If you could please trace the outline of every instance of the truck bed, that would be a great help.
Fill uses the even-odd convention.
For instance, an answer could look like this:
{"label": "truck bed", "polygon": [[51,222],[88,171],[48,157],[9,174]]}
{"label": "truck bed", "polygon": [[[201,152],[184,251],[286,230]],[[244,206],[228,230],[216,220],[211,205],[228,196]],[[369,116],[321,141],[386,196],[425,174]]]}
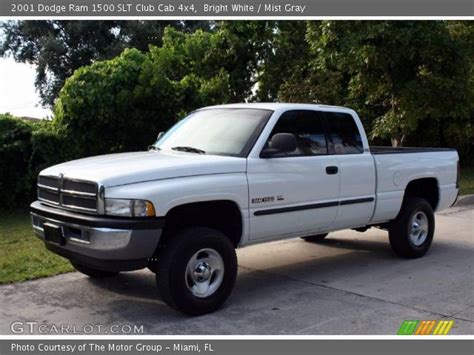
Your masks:
{"label": "truck bed", "polygon": [[369,147],[375,162],[376,172],[376,193],[377,199],[376,208],[373,217],[373,222],[391,220],[396,217],[402,204],[405,189],[411,181],[428,178],[435,179],[439,200],[434,209],[441,210],[450,206],[454,201],[458,191],[456,186],[458,154],[455,149],[438,148],[400,147]]}
{"label": "truck bed", "polygon": [[370,152],[375,155],[382,154],[390,154],[413,153],[417,153],[436,152],[455,151],[455,149],[449,148],[440,148],[418,147],[399,147],[379,146],[370,146]]}

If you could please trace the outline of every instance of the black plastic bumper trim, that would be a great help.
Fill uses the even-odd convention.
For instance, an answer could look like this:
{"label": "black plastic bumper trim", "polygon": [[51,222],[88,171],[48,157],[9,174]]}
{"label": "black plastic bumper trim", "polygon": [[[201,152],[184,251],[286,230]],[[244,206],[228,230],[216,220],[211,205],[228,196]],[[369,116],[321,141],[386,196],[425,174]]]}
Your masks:
{"label": "black plastic bumper trim", "polygon": [[148,266],[148,259],[128,260],[119,260],[99,259],[80,254],[64,248],[49,242],[44,242],[46,248],[51,251],[68,259],[73,262],[95,268],[99,270],[116,272],[123,271],[129,271],[142,269]]}
{"label": "black plastic bumper trim", "polygon": [[123,218],[98,216],[81,214],[47,206],[38,201],[34,201],[30,206],[30,211],[38,216],[66,223],[75,224],[88,227],[97,228],[125,229],[130,230],[159,229],[163,228],[165,221],[164,217],[146,218]]}

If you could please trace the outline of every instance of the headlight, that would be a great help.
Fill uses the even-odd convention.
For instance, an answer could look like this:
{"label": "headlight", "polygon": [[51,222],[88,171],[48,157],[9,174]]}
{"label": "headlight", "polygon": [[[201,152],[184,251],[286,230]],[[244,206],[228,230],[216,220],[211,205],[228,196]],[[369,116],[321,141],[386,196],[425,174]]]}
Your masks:
{"label": "headlight", "polygon": [[151,202],[144,200],[115,199],[105,199],[105,214],[108,215],[118,216],[135,217],[150,217],[155,216],[155,210],[153,205]]}

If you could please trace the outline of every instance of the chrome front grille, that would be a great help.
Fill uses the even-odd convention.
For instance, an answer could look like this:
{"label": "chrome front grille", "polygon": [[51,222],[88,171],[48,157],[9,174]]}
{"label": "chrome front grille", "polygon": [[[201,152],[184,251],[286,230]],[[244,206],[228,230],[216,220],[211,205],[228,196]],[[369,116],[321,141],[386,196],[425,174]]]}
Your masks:
{"label": "chrome front grille", "polygon": [[93,182],[60,177],[48,176],[39,176],[38,181],[38,199],[48,204],[61,207],[65,209],[97,214],[98,212],[98,185]]}

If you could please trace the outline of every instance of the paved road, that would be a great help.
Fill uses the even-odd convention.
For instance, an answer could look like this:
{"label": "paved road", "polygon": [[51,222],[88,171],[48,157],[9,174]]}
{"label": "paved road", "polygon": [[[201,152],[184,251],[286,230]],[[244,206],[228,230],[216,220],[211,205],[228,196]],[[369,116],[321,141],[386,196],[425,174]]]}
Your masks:
{"label": "paved road", "polygon": [[79,329],[86,324],[141,324],[147,334],[395,334],[404,319],[455,319],[455,326],[450,334],[474,334],[474,206],[464,206],[446,211],[437,216],[437,231],[430,252],[423,258],[415,260],[400,260],[391,253],[386,232],[375,229],[362,233],[347,231],[333,233],[325,243],[319,245],[293,240],[261,245],[238,250],[239,274],[235,290],[223,309],[213,314],[195,318],[186,317],[169,308],[158,298],[153,273],[146,271],[124,273],[114,279],[94,281],[78,273],[72,273],[30,282],[0,286],[0,334],[10,334],[10,323],[17,321],[34,321],[50,325],[70,324]]}

